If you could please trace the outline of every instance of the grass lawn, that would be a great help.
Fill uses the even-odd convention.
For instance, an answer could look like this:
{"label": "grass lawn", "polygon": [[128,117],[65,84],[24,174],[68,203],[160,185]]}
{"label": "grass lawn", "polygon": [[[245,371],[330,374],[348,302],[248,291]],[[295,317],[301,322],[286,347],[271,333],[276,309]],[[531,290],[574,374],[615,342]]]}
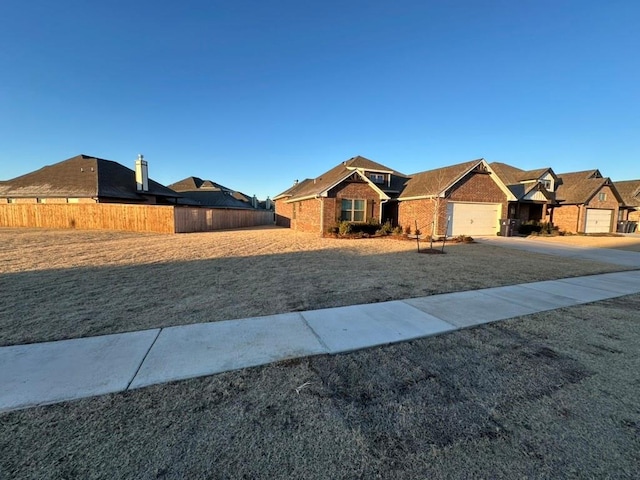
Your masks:
{"label": "grass lawn", "polygon": [[280,228],[264,228],[194,234],[170,235],[0,228],[0,342],[0,346],[55,340],[193,323],[242,318],[296,311],[409,298],[442,293],[621,270],[618,266],[541,255],[477,244],[446,246],[447,255],[423,255],[416,253],[416,243],[391,239],[363,239],[357,240],[325,239]]}
{"label": "grass lawn", "polygon": [[[531,315],[439,336],[345,354],[317,356],[115,394],[0,414],[0,479],[172,479],[195,478],[227,479],[606,478],[638,478],[640,451],[640,294]],[[269,228],[263,229],[170,236],[120,233],[0,229],[0,343],[4,345],[377,301],[620,270],[614,266],[534,254],[478,244],[449,246],[447,255],[418,255],[413,243],[390,240],[335,240]]]}
{"label": "grass lawn", "polygon": [[219,478],[271,479],[560,478],[637,478],[640,461],[640,317],[640,294],[532,315],[440,336],[340,355],[314,357],[78,401],[0,414],[0,477],[9,479],[134,478],[148,479]]}

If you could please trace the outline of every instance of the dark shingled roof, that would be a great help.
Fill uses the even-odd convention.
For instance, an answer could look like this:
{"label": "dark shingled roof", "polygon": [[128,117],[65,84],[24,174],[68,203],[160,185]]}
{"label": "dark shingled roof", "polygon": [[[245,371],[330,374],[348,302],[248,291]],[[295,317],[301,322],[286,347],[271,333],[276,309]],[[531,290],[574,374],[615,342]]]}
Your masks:
{"label": "dark shingled roof", "polygon": [[519,182],[530,180],[537,180],[541,177],[546,173],[551,170],[550,166],[545,168],[543,168],[526,171],[522,171],[516,180]]}
{"label": "dark shingled roof", "polygon": [[631,206],[640,207],[640,179],[638,180],[618,181],[614,182],[615,186],[622,198],[625,205]]}
{"label": "dark shingled roof", "polygon": [[391,184],[377,185],[375,186],[394,199],[401,190],[405,181],[408,180],[406,176],[390,168],[361,156],[356,156],[340,164],[316,178],[312,179],[307,179],[294,185],[278,195],[273,200],[287,197],[293,199],[311,197],[323,193],[351,175],[355,170],[364,171],[369,171],[385,173],[391,173]]}
{"label": "dark shingled roof", "polygon": [[[526,171],[501,162],[492,162],[489,166],[513,194],[516,198],[521,199],[533,189],[539,187],[531,183],[523,183],[523,182],[540,180],[538,179],[548,172],[555,176],[553,170],[549,167]],[[554,195],[549,195],[550,192],[543,192],[548,199],[552,199]]]}
{"label": "dark shingled roof", "polygon": [[491,168],[502,181],[506,185],[511,185],[518,184],[520,180],[518,179],[526,172],[523,170],[504,163],[498,162],[493,162],[489,164]]}
{"label": "dark shingled roof", "polygon": [[[215,182],[191,176],[193,177],[188,177],[169,186],[169,187],[178,192],[184,197],[194,202],[199,205],[208,207],[239,208],[248,209],[252,208],[251,204],[247,201],[239,199],[234,195],[234,191]],[[246,197],[243,194],[239,193],[241,199]]]}
{"label": "dark shingled roof", "polygon": [[415,197],[432,196],[438,195],[450,187],[465,174],[479,164],[484,159],[479,159],[471,161],[418,173],[410,175],[410,179],[406,182],[405,187],[399,199],[403,199]]}
{"label": "dark shingled roof", "polygon": [[588,202],[602,186],[610,182],[609,178],[603,178],[598,169],[591,170],[558,174],[560,180],[559,185],[556,191],[556,198],[559,203],[572,204],[583,204]]}
{"label": "dark shingled roof", "polygon": [[[84,197],[117,199],[131,201],[143,201],[144,197],[137,191],[134,171],[116,162],[86,155],[79,155],[58,163],[44,167],[38,170],[4,182],[0,186],[0,196],[7,197],[23,198],[28,197],[42,198],[63,197],[79,198]],[[148,183],[149,190],[143,194],[171,198],[180,198],[178,193],[150,179]]]}

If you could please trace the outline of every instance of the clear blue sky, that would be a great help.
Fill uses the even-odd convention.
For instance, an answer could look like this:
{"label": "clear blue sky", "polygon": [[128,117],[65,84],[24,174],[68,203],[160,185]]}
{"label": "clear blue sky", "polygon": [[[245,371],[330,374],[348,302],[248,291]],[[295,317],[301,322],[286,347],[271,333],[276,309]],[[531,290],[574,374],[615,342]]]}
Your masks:
{"label": "clear blue sky", "polygon": [[551,166],[557,173],[595,168],[615,180],[640,178],[640,3],[636,0],[374,1],[236,0],[170,1],[1,0],[0,13],[0,179],[9,179],[81,153],[118,161],[132,168],[138,152],[146,156],[151,177],[167,185],[193,174],[261,198],[277,195],[296,179],[314,177],[352,156],[363,155],[407,174],[482,157],[527,169]]}

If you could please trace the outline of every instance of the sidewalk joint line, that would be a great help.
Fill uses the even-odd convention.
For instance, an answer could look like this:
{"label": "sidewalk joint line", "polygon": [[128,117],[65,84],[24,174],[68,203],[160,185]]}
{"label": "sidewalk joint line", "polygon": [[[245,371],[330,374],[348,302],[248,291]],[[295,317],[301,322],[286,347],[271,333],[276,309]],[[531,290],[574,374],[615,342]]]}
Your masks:
{"label": "sidewalk joint line", "polygon": [[152,349],[164,328],[159,328],[158,332],[141,361],[126,387],[123,391],[125,391],[129,390],[131,385],[140,371],[145,361],[151,350]]}
{"label": "sidewalk joint line", "polygon": [[319,335],[311,326],[307,321],[303,313],[305,312],[299,312],[300,317],[301,317],[303,322],[316,338],[325,351],[325,353],[331,353],[331,349],[328,346],[322,339]]}

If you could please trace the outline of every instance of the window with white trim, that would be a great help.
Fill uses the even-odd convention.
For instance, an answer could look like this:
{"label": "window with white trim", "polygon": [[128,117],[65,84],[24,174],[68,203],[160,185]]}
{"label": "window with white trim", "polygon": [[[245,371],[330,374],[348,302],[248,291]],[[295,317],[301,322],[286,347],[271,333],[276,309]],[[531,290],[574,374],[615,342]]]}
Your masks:
{"label": "window with white trim", "polygon": [[366,200],[360,199],[342,199],[341,206],[341,214],[340,221],[365,222],[365,212]]}
{"label": "window with white trim", "polygon": [[600,201],[606,201],[606,193],[604,192],[600,192],[598,195],[599,202]]}

